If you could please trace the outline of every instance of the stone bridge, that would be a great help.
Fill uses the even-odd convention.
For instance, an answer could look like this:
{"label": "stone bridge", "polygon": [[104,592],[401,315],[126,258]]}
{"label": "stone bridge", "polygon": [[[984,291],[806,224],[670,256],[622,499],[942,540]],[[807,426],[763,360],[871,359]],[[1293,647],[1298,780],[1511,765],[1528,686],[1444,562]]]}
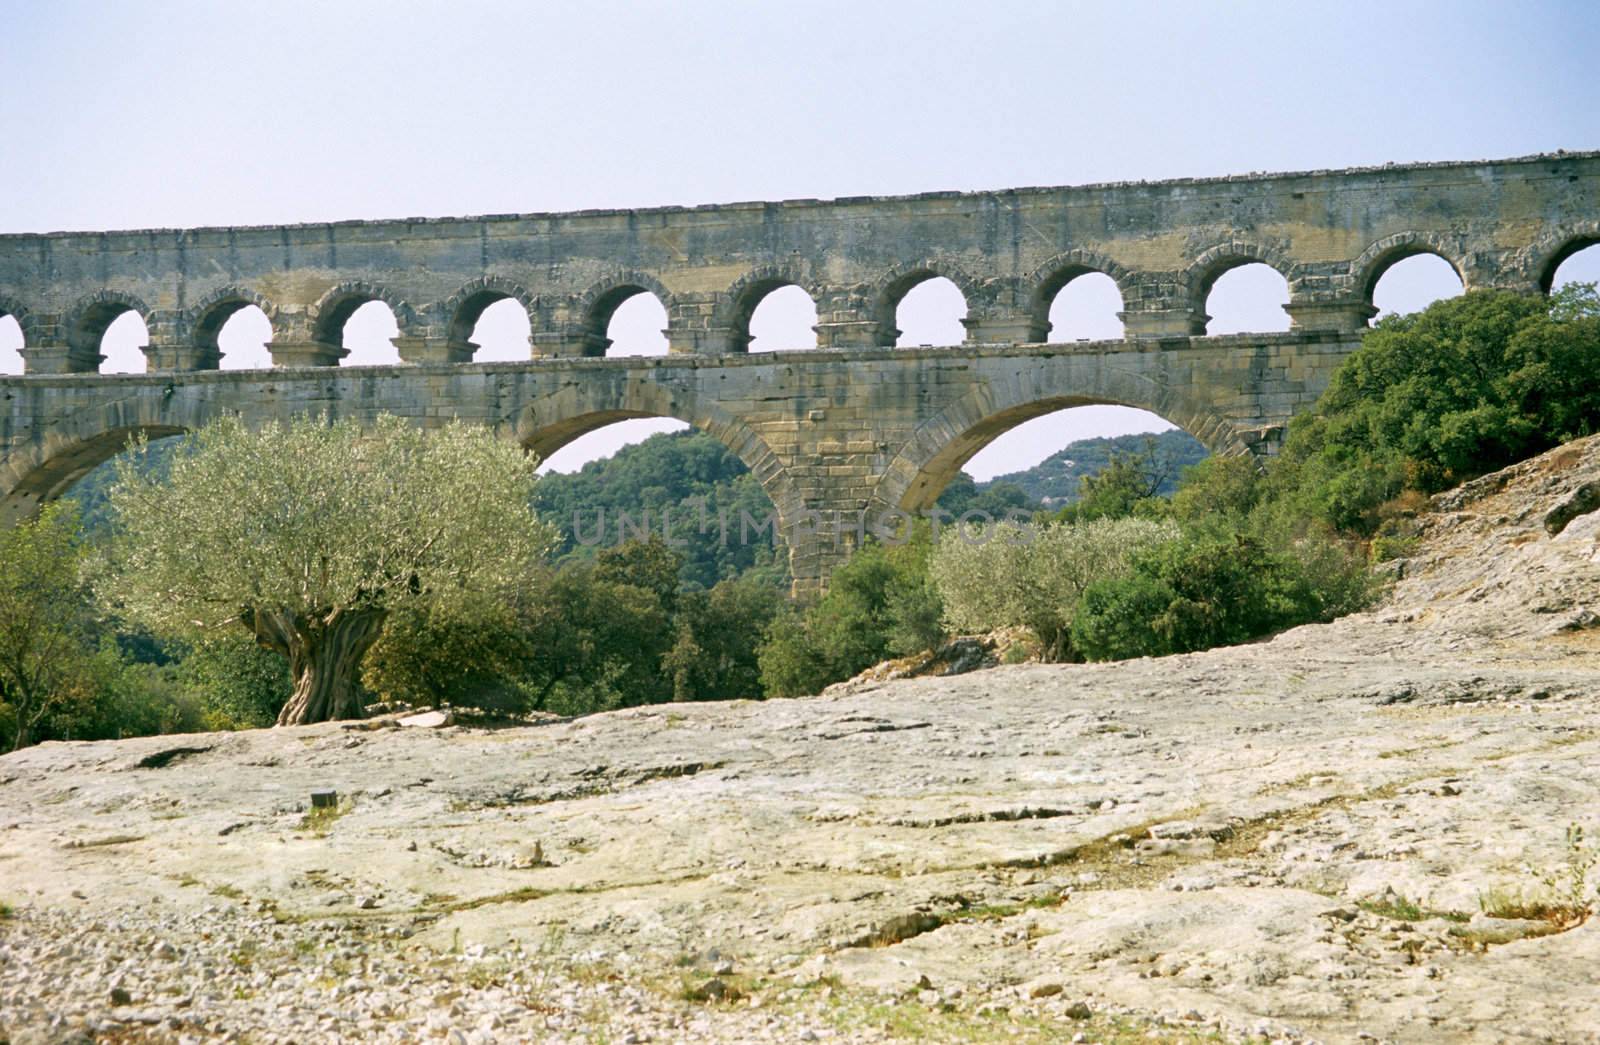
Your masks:
{"label": "stone bridge", "polygon": [[[225,412],[257,421],[311,411],[366,419],[387,411],[433,426],[457,417],[488,425],[543,456],[599,426],[630,417],[675,417],[713,434],[748,463],[774,500],[799,588],[818,585],[852,541],[808,526],[808,514],[925,508],[973,453],[1014,424],[1070,405],[1109,403],[1141,407],[1180,425],[1217,452],[1271,452],[1290,416],[1317,397],[1372,315],[1371,290],[1390,264],[1420,252],[1445,258],[1467,286],[1546,291],[1562,259],[1600,239],[1600,152],[1507,160],[1076,187],[636,210],[264,227],[0,236],[0,315],[14,315],[24,334],[25,375],[0,380],[0,517],[13,522],[62,492],[136,433],[175,434]],[[1269,264],[1289,282],[1289,333],[1205,337],[1205,298],[1221,274],[1254,261]],[[1068,282],[1091,271],[1110,275],[1122,293],[1125,340],[1046,344],[1050,302]],[[912,287],[935,276],[953,280],[968,302],[963,345],[896,350],[895,308]],[[794,283],[817,302],[816,350],[749,354],[749,319],[765,294]],[[624,299],[652,292],[667,309],[668,356],[604,359],[608,320]],[[366,301],[386,301],[397,319],[400,366],[338,367],[344,321]],[[509,297],[526,309],[531,331],[528,362],[472,364],[471,331],[486,306]],[[219,372],[217,336],[228,317],[257,304],[272,322],[272,370]],[[130,309],[146,321],[148,374],[97,375],[105,328]]]}

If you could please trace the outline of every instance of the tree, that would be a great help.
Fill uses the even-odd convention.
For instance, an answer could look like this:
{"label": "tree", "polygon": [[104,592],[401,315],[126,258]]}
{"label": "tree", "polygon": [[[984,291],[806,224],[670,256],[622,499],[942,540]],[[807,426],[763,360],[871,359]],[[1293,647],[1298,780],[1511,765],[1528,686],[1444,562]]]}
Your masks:
{"label": "tree", "polygon": [[826,685],[849,678],[888,657],[912,654],[936,645],[942,637],[939,625],[941,606],[927,569],[932,544],[925,529],[920,529],[913,539],[896,546],[872,541],[861,547],[831,576],[826,594],[802,613],[777,614],[770,622],[759,656],[762,683],[769,696],[791,696],[818,692]]}
{"label": "tree", "polygon": [[1472,291],[1412,315],[1389,317],[1364,336],[1362,347],[1343,363],[1313,410],[1293,422],[1281,459],[1271,471],[1268,493],[1294,515],[1322,519],[1340,530],[1369,535],[1383,522],[1383,506],[1407,489],[1431,494],[1593,431],[1600,422],[1600,299],[1592,285],[1570,285],[1548,299],[1506,291]]}
{"label": "tree", "polygon": [[88,599],[79,575],[84,553],[79,534],[79,520],[75,504],[59,503],[45,507],[37,519],[0,533],[0,721],[9,726],[11,750],[25,746],[40,723],[55,710],[85,695],[87,686],[85,669],[89,626]]}
{"label": "tree", "polygon": [[486,429],[457,423],[426,433],[402,419],[384,414],[366,431],[354,422],[306,418],[249,431],[236,419],[221,419],[189,435],[172,459],[165,482],[139,466],[138,453],[126,455],[109,496],[112,528],[98,587],[133,622],[180,636],[243,624],[259,644],[287,658],[294,689],[277,720],[281,726],[360,716],[363,708],[356,671],[390,613],[399,607],[507,597],[536,567],[555,539],[529,508],[534,481],[533,461]]}
{"label": "tree", "polygon": [[1173,450],[1163,451],[1155,437],[1147,437],[1141,450],[1128,453],[1113,451],[1105,467],[1080,479],[1077,501],[1062,508],[1057,514],[1056,520],[1071,523],[1126,517],[1142,511],[1169,487],[1181,468],[1177,455]]}
{"label": "tree", "polygon": [[759,643],[769,624],[782,609],[784,597],[780,591],[760,578],[742,577],[720,582],[708,592],[687,592],[679,597],[675,642],[663,659],[662,668],[672,680],[674,701],[760,698],[763,694],[760,675]]}
{"label": "tree", "polygon": [[1070,631],[1081,595],[1092,583],[1128,572],[1135,553],[1177,538],[1179,529],[1171,523],[1121,517],[1080,523],[1049,523],[1033,527],[999,526],[983,544],[952,533],[940,542],[929,569],[944,606],[944,622],[953,629],[970,633],[1020,626],[1028,627],[1044,646],[1048,660],[1075,660]]}

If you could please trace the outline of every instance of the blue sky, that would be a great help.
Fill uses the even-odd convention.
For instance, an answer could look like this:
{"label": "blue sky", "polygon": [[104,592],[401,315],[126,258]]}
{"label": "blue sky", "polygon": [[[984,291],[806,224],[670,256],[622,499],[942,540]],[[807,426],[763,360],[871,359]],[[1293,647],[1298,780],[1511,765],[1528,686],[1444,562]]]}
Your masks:
{"label": "blue sky", "polygon": [[[504,212],[986,188],[1346,166],[1394,161],[1488,158],[1600,146],[1600,5],[1586,2],[1188,3],[899,2],[453,3],[25,3],[3,0],[0,45],[0,231],[145,227]],[[1150,422],[1104,409],[1020,429],[974,464],[980,474],[1043,457],[1074,434]],[[958,305],[930,286],[901,322],[911,343],[946,340]],[[1415,307],[1452,283],[1423,260],[1397,278],[1395,307]],[[770,342],[806,337],[804,301],[774,302],[755,333]],[[660,320],[642,300],[619,318],[618,347],[652,351]],[[1237,325],[1277,319],[1270,281],[1239,289]],[[384,316],[362,315],[347,336],[358,360],[381,358]],[[1109,311],[1085,288],[1084,323],[1062,336],[1095,336]],[[137,323],[106,351],[136,365]],[[1600,279],[1600,259],[1579,257],[1577,275]],[[238,359],[247,358],[251,332],[240,327]]]}

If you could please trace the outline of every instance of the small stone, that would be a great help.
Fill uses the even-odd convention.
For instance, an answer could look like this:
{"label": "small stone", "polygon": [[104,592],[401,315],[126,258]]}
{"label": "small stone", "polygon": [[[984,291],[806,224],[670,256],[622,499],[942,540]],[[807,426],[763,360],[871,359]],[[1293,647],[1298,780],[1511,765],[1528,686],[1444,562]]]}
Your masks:
{"label": "small stone", "polygon": [[1029,997],[1036,999],[1059,995],[1065,989],[1061,983],[1052,981],[1047,981],[1032,985],[1029,990]]}
{"label": "small stone", "polygon": [[161,941],[152,951],[153,956],[160,959],[169,960],[176,958],[178,954],[177,950],[169,941]]}
{"label": "small stone", "polygon": [[366,910],[374,909],[378,907],[378,902],[375,897],[367,896],[358,896],[355,902],[355,906],[359,909]]}
{"label": "small stone", "polygon": [[430,711],[404,717],[398,720],[399,725],[403,727],[422,728],[445,728],[454,724],[454,718],[452,713],[448,711]]}
{"label": "small stone", "polygon": [[1093,1014],[1088,1004],[1082,1001],[1077,1001],[1068,1006],[1065,1010],[1064,1014],[1071,1019],[1084,1020],[1091,1018]]}

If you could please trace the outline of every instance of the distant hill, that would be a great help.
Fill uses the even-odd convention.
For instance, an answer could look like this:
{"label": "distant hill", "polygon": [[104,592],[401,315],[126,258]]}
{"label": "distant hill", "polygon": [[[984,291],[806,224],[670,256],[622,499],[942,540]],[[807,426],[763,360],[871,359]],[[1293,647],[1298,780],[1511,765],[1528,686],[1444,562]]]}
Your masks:
{"label": "distant hill", "polygon": [[1165,497],[1174,491],[1183,470],[1208,456],[1207,448],[1179,428],[1158,434],[1140,434],[1093,438],[1075,441],[1032,468],[998,476],[988,482],[977,484],[979,489],[1008,484],[1021,489],[1029,499],[1050,508],[1058,507],[1076,500],[1082,478],[1100,472],[1109,464],[1113,455],[1139,455],[1152,445],[1158,461],[1172,464],[1159,492]]}

